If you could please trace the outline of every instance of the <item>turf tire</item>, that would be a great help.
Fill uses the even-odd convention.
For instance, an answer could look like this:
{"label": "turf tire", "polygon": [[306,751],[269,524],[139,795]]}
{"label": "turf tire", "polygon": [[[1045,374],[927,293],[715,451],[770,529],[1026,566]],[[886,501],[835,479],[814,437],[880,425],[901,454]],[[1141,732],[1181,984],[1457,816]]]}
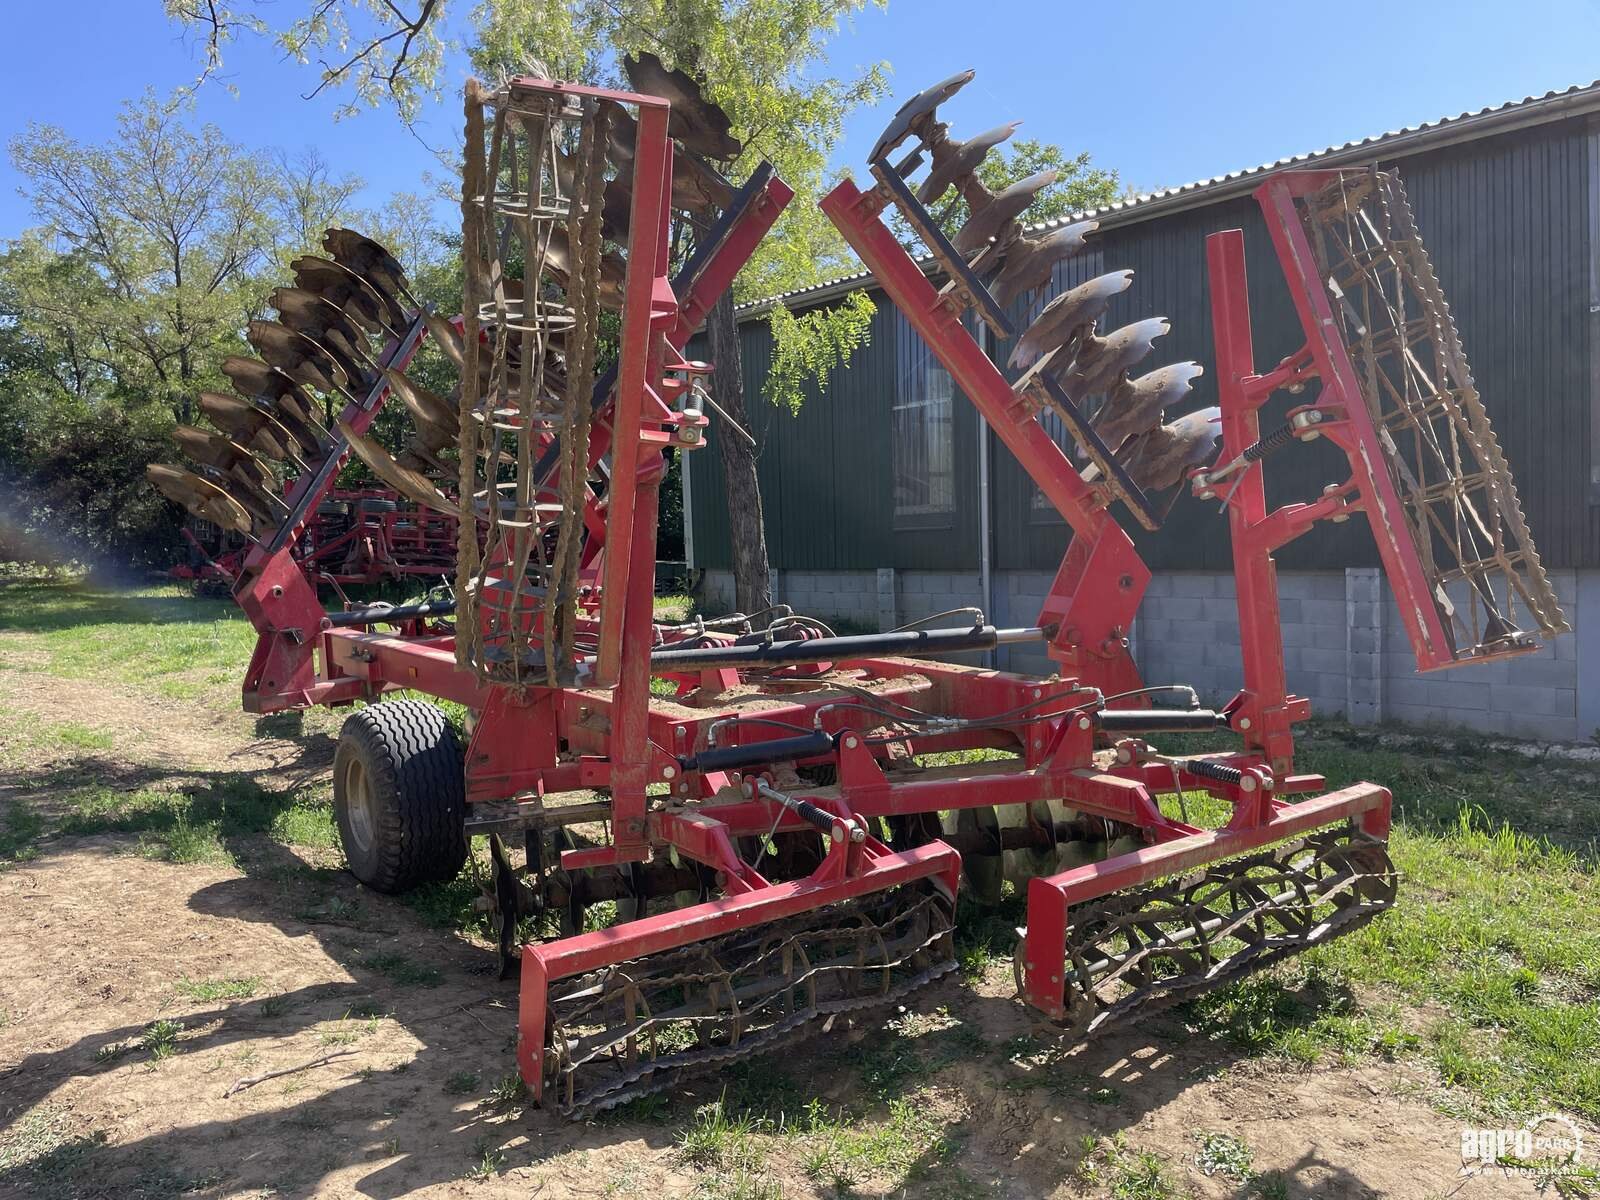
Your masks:
{"label": "turf tire", "polygon": [[399,700],[370,705],[351,715],[342,727],[334,759],[334,804],[341,842],[352,873],[365,885],[385,894],[403,893],[425,882],[453,879],[467,857],[463,759],[454,733],[441,708],[418,700]]}

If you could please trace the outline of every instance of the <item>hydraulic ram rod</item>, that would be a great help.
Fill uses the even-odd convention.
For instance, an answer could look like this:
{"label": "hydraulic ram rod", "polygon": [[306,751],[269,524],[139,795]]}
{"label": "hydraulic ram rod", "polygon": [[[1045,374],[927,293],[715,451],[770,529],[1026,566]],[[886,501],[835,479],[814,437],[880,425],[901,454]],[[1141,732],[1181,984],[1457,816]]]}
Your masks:
{"label": "hydraulic ram rod", "polygon": [[879,656],[934,657],[954,652],[989,650],[1001,645],[1046,641],[1050,632],[1040,628],[997,629],[988,625],[955,629],[921,630],[759,643],[658,650],[651,652],[652,671],[677,671],[819,663]]}

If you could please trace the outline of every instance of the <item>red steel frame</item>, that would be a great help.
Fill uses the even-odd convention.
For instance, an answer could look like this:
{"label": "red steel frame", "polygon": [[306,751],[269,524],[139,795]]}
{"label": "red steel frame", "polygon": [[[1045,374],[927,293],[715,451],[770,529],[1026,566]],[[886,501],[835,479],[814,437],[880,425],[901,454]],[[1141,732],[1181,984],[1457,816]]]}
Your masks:
{"label": "red steel frame", "polygon": [[[914,699],[922,710],[980,722],[1033,702],[1069,708],[1012,728],[906,735],[900,743],[911,755],[989,745],[1017,750],[1021,760],[925,770],[909,780],[886,771],[887,747],[870,745],[845,712],[802,694],[760,715],[835,733],[835,751],[808,761],[837,765],[836,786],[792,791],[835,818],[822,864],[804,880],[768,881],[739,856],[736,838],[812,828],[752,789],[768,772],[685,771],[682,757],[710,746],[713,727],[735,711],[650,703],[650,648],[671,634],[652,623],[656,503],[664,448],[699,443],[670,404],[672,372],[704,370],[680,352],[793,193],[775,179],[680,299],[666,277],[668,190],[672,164],[665,103],[649,97],[523,80],[521,85],[613,99],[640,113],[620,366],[614,402],[597,426],[590,453],[613,456],[603,532],[591,511],[591,532],[605,544],[597,565],[599,650],[585,688],[491,687],[457,666],[450,634],[419,621],[393,634],[330,626],[287,552],[253,556],[241,601],[264,632],[247,684],[246,706],[279,707],[372,698],[399,686],[468,704],[478,717],[465,764],[470,804],[598,787],[611,791],[611,842],[561,856],[566,869],[643,861],[668,850],[713,869],[723,898],[560,941],[524,947],[518,1060],[525,1082],[540,1096],[547,985],[561,978],[916,880],[931,880],[954,898],[961,860],[941,841],[898,853],[871,836],[853,842],[846,828],[862,819],[1047,801],[1138,829],[1147,845],[1138,851],[1030,882],[1024,972],[1026,1000],[1047,1013],[1062,1014],[1065,934],[1073,904],[1348,819],[1380,838],[1389,829],[1390,793],[1370,783],[1296,800],[1325,786],[1321,776],[1294,774],[1291,723],[1309,716],[1309,704],[1286,693],[1271,552],[1319,519],[1340,513],[1377,472],[1337,496],[1267,514],[1256,463],[1230,497],[1246,686],[1225,711],[1244,748],[1205,757],[1241,770],[1240,784],[1220,784],[1164,762],[1141,762],[1138,742],[1113,764],[1099,754],[1091,700],[1140,687],[1126,635],[1151,574],[1108,511],[1105,491],[1086,482],[961,323],[955,300],[941,296],[879,218],[886,199],[845,180],[821,204],[882,286],[1074,531],[1039,620],[1062,677],[1048,680],[945,663],[875,657],[846,663],[877,678],[883,695]],[[1266,377],[1253,375],[1240,237],[1234,232],[1211,239],[1212,289],[1227,456],[1256,441],[1256,412],[1269,391],[1304,373],[1311,349]],[[1224,827],[1210,831],[1164,816],[1155,796],[1174,787],[1208,790],[1233,806]],[[784,736],[753,723],[724,730],[721,746]],[[667,784],[673,803],[649,808],[646,785]],[[1295,291],[1293,228],[1280,252]],[[1314,274],[1297,286],[1315,319]],[[1343,353],[1330,326],[1321,354]],[[289,662],[294,675],[264,677]]]}

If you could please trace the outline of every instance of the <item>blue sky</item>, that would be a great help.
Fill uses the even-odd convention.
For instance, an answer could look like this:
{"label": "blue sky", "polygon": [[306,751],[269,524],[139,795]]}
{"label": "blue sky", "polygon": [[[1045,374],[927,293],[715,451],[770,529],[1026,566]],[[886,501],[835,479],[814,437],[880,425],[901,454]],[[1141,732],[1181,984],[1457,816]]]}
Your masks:
{"label": "blue sky", "polygon": [[[833,67],[841,73],[884,58],[894,67],[894,101],[852,118],[837,160],[844,167],[858,162],[901,98],[961,68],[976,68],[979,77],[945,110],[959,136],[1021,117],[1024,134],[1084,151],[1143,190],[1174,185],[1379,132],[1600,77],[1600,0],[1555,0],[1511,6],[1468,0],[1356,0],[1331,7],[1263,0],[1113,3],[1094,8],[1044,0],[892,0],[887,12],[866,12],[833,44]],[[163,93],[194,78],[199,59],[161,15],[159,0],[59,0],[8,5],[6,51],[0,76],[0,132],[8,141],[31,120],[51,121],[82,141],[108,137],[120,102],[152,86]],[[395,190],[420,187],[420,174],[434,165],[427,151],[385,111],[334,122],[335,99],[301,100],[315,78],[263,44],[246,41],[230,48],[227,74],[238,96],[211,84],[201,91],[198,117],[222,125],[233,139],[249,146],[319,147],[333,163],[368,180],[367,204]],[[32,221],[8,158],[0,166],[0,238],[13,236]],[[460,118],[453,94],[421,121],[423,136],[452,137]],[[450,66],[446,93],[454,93],[466,70],[457,55]],[[265,13],[293,13],[303,0],[274,0]],[[463,22],[472,0],[454,0],[455,20]]]}

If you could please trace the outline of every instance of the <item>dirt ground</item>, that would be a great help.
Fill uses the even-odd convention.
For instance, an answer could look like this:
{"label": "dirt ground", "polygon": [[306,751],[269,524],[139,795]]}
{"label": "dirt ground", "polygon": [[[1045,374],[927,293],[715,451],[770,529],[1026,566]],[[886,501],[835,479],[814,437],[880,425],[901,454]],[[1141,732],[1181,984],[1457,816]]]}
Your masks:
{"label": "dirt ground", "polygon": [[[678,1143],[698,1104],[715,1100],[728,1081],[708,1079],[655,1114],[574,1124],[492,1092],[512,1071],[516,984],[496,981],[489,952],[327,866],[327,851],[300,853],[264,839],[235,848],[240,867],[158,862],[136,854],[132,834],[54,838],[37,857],[0,873],[0,1137],[23,1128],[49,1148],[25,1173],[0,1169],[0,1196],[323,1196],[338,1197],[819,1196],[839,1194],[804,1170],[804,1137],[764,1139],[761,1191],[687,1164]],[[892,1032],[880,1026],[833,1030],[776,1067],[831,1109],[849,1105],[871,1126],[884,1107],[862,1082],[861,1053],[883,1047],[912,1054],[956,1025],[973,1032],[955,1053],[926,1056],[908,1094],[941,1148],[885,1184],[868,1175],[847,1194],[968,1197],[1463,1197],[1534,1196],[1534,1182],[1498,1174],[1462,1176],[1459,1121],[1432,1107],[1438,1084],[1409,1063],[1301,1068],[1247,1058],[1216,1042],[1190,1037],[1178,1020],[1041,1063],[1005,1052],[1023,1034],[1045,1037],[994,971],[978,984],[952,977],[930,989]],[[49,789],[18,781],[91,779],[128,789],[178,775],[246,771],[295,785],[327,777],[337,719],[317,718],[300,731],[223,708],[121,691],[115,680],[67,684],[28,667],[26,649],[0,635],[0,696],[10,713],[45,721],[73,714],[115,734],[114,751],[44,750],[0,774],[0,796],[49,806]],[[1195,1140],[1205,1130],[1232,1133],[1254,1150],[1254,1171],[1282,1173],[1276,1191],[1201,1171]],[[1169,1190],[1137,1190],[1130,1174],[1079,1169],[1095,1140],[1120,1136],[1126,1153],[1152,1152],[1167,1162]],[[201,999],[182,980],[257,980],[248,997]],[[169,1054],[152,1054],[146,1031],[154,1021],[179,1022]],[[327,1062],[234,1091],[241,1080],[326,1057]]]}

